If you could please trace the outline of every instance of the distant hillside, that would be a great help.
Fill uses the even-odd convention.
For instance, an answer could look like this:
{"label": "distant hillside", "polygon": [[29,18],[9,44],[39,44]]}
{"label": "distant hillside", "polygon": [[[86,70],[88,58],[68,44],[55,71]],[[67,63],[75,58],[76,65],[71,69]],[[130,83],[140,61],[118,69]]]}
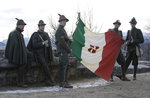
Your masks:
{"label": "distant hillside", "polygon": [[[150,43],[150,36],[144,36],[144,43]],[[123,36],[124,41],[126,38],[126,36]]]}
{"label": "distant hillside", "polygon": [[5,46],[5,43],[1,42],[0,43],[0,47]]}

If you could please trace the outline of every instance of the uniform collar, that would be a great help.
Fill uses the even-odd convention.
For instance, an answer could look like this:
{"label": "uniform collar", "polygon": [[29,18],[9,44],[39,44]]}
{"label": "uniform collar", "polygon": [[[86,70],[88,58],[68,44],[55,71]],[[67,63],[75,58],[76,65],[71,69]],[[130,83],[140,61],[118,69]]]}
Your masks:
{"label": "uniform collar", "polygon": [[118,32],[118,28],[114,28],[114,31]]}
{"label": "uniform collar", "polygon": [[38,31],[39,33],[43,33],[45,31],[39,30]]}
{"label": "uniform collar", "polygon": [[136,29],[136,27],[132,27],[132,30]]}
{"label": "uniform collar", "polygon": [[64,28],[64,26],[63,25],[59,25],[59,28]]}

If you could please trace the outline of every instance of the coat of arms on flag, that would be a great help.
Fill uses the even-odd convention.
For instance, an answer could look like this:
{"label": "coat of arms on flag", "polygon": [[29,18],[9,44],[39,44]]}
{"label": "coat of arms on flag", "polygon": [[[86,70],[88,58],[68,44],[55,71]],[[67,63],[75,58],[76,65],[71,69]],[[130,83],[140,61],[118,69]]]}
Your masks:
{"label": "coat of arms on flag", "polygon": [[79,16],[78,19],[78,23],[76,28],[73,34],[73,42],[71,48],[72,46],[72,52],[74,55],[80,62],[81,63],[91,71],[102,78],[108,81],[110,80],[110,78],[115,62],[120,51],[121,46],[123,41],[121,37],[115,32],[111,30],[107,31],[109,32],[101,33],[96,33],[91,31],[87,28]]}
{"label": "coat of arms on flag", "polygon": [[96,53],[97,49],[99,49],[99,47],[98,46],[90,45],[90,48],[87,50],[92,53]]}

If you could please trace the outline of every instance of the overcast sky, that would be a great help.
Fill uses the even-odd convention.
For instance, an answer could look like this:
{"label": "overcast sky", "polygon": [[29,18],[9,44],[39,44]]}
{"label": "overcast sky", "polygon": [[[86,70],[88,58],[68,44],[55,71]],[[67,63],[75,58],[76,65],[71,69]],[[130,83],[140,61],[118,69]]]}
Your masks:
{"label": "overcast sky", "polygon": [[[3,0],[1,1],[0,10],[0,41],[4,40],[2,39],[7,39],[10,32],[11,31],[15,28],[16,24],[16,20],[13,18],[19,18],[24,20],[27,24],[26,28],[25,26],[24,36],[30,36],[33,32],[37,30],[37,26],[38,22],[41,18],[43,20],[48,24],[49,17],[52,17],[54,22],[58,23],[58,17],[59,19],[58,13],[65,15],[70,21],[67,23],[66,27],[65,27],[68,32],[68,36],[72,30],[72,28],[75,29],[75,24],[77,20],[77,12],[81,11],[81,18],[83,17],[84,13],[88,11],[88,9],[93,11],[93,19],[94,25],[98,26],[99,28],[102,26],[101,32],[106,32],[109,28],[113,28],[113,24],[112,23],[118,19],[120,20],[122,24],[120,28],[123,32],[127,32],[126,31],[131,28],[129,22],[133,16],[134,17],[136,18],[138,23],[137,27],[141,29],[145,32],[144,27],[144,26],[148,24],[150,20],[150,12],[149,14],[150,6],[150,1],[148,0]],[[49,27],[47,26],[45,31],[49,32],[48,31]]]}

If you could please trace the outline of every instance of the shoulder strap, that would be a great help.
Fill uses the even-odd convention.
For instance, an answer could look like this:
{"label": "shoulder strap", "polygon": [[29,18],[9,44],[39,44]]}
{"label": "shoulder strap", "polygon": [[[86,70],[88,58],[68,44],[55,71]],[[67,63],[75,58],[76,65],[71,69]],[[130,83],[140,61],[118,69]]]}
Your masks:
{"label": "shoulder strap", "polygon": [[41,39],[43,41],[44,41],[42,37],[39,33],[37,33]]}
{"label": "shoulder strap", "polygon": [[129,35],[131,38],[132,41],[133,39],[133,38],[131,34],[131,30],[129,30]]}

